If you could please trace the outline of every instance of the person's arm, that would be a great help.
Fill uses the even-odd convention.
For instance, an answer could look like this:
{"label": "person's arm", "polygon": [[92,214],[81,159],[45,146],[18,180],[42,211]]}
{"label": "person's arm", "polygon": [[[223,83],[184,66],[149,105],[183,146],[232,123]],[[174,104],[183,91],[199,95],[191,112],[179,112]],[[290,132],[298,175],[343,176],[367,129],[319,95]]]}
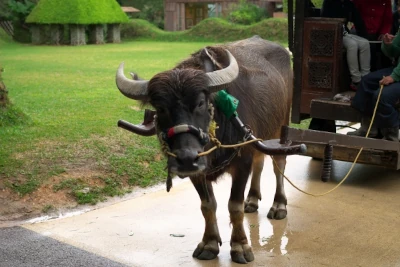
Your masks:
{"label": "person's arm", "polygon": [[[390,39],[394,37],[387,34],[383,39],[382,46],[381,45],[382,51],[387,57],[394,57],[396,58],[400,56],[400,34],[397,34],[391,42]],[[393,70],[390,76],[383,78],[380,83],[386,85],[387,85],[395,81],[396,82],[400,81],[400,64],[398,64]]]}
{"label": "person's arm", "polygon": [[400,56],[400,34],[397,34],[391,42],[389,42],[385,41],[385,37],[384,39],[381,46],[381,49],[385,56],[386,56],[390,58],[396,58]]}

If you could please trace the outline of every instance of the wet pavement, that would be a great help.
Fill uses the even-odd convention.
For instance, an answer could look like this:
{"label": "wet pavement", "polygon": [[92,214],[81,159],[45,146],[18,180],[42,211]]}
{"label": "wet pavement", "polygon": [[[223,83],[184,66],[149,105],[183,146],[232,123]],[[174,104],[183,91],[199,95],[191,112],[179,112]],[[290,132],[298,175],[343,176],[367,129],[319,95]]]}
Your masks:
{"label": "wet pavement", "polygon": [[[344,184],[332,193],[321,197],[307,196],[285,183],[288,200],[288,217],[280,221],[269,220],[266,216],[273,199],[275,184],[271,159],[267,157],[263,173],[262,188],[263,199],[258,212],[245,215],[245,228],[255,255],[255,260],[246,266],[400,266],[400,180],[398,172],[368,165],[356,165],[352,173]],[[76,216],[32,224],[22,224],[24,230],[66,246],[86,252],[91,257],[95,255],[110,260],[110,266],[126,265],[133,266],[240,266],[231,262],[229,251],[230,228],[227,207],[230,188],[230,177],[223,177],[214,187],[218,205],[217,215],[221,237],[223,243],[218,258],[210,261],[200,261],[190,256],[203,236],[204,223],[197,194],[189,180],[179,181],[174,180],[175,185],[168,194],[163,187],[133,199],[114,204]],[[289,156],[285,174],[299,187],[313,193],[322,193],[332,188],[345,176],[351,164],[334,160],[331,181],[324,183],[320,180],[321,161],[302,156]],[[86,263],[78,264],[74,266],[88,266]],[[76,256],[71,256],[76,263]]]}

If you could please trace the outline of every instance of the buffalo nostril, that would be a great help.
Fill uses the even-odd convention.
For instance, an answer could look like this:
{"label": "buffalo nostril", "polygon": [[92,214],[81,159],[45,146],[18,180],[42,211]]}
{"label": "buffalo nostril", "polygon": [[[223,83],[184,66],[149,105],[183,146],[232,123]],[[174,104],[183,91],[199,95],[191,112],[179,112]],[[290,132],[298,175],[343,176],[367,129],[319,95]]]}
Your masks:
{"label": "buffalo nostril", "polygon": [[184,149],[183,150],[179,150],[176,154],[177,155],[176,160],[178,164],[184,167],[193,167],[197,166],[197,163],[199,159],[198,154],[196,151]]}

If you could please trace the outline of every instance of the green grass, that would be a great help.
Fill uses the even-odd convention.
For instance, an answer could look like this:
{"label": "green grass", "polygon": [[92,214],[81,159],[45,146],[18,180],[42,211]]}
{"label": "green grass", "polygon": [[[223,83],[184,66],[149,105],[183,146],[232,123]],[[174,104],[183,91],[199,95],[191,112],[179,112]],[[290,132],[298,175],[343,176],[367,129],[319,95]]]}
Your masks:
{"label": "green grass", "polygon": [[80,203],[91,203],[101,200],[105,196],[118,194],[110,189],[114,187],[121,191],[131,186],[149,186],[164,180],[166,176],[164,159],[159,150],[159,144],[155,137],[140,137],[121,129],[116,126],[118,119],[124,119],[137,124],[143,120],[143,113],[138,107],[138,103],[123,96],[116,88],[114,79],[116,70],[120,62],[125,61],[127,70],[134,70],[147,80],[156,73],[171,67],[186,56],[209,43],[196,42],[190,43],[172,43],[144,41],[96,46],[82,46],[78,47],[62,46],[58,47],[21,45],[14,43],[5,43],[0,50],[1,65],[7,70],[3,73],[3,80],[7,87],[13,110],[19,111],[9,116],[10,108],[0,116],[0,186],[5,185],[22,195],[32,192],[40,185],[61,174],[79,173],[81,178],[96,176],[104,180],[100,186],[87,181],[91,194],[84,194],[71,190]]}
{"label": "green grass", "polygon": [[[166,180],[165,157],[160,153],[159,144],[155,137],[141,137],[118,128],[116,123],[120,118],[135,123],[140,123],[143,118],[143,111],[139,108],[138,103],[125,97],[115,88],[115,73],[120,62],[125,61],[126,71],[134,71],[147,80],[157,73],[172,67],[193,52],[214,42],[211,37],[199,33],[211,25],[200,23],[199,27],[183,33],[168,33],[157,30],[158,37],[142,35],[133,41],[125,41],[121,44],[92,45],[84,46],[33,46],[14,43],[0,30],[0,65],[6,70],[1,74],[12,104],[10,108],[0,112],[0,189],[5,186],[10,188],[21,196],[31,193],[44,184],[53,183],[54,192],[62,190],[75,197],[78,203],[95,203],[111,196],[121,195],[131,190],[132,186],[149,186]],[[247,38],[247,32],[242,36],[235,31],[235,39]],[[186,36],[175,41],[177,35]],[[194,34],[197,30],[196,37],[189,37]],[[166,41],[159,41],[166,36]],[[141,30],[148,33],[152,31]]]}

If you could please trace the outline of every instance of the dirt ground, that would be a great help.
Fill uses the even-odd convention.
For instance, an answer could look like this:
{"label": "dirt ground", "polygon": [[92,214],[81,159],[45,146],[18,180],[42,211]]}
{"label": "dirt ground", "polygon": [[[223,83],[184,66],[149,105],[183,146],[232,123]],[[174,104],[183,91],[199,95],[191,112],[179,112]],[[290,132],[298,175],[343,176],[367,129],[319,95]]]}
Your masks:
{"label": "dirt ground", "polygon": [[37,190],[31,194],[22,197],[8,188],[0,188],[0,224],[12,221],[19,221],[50,214],[73,209],[78,206],[74,198],[63,191],[54,192],[50,183],[42,186]]}
{"label": "dirt ground", "polygon": [[[43,216],[47,216],[51,218],[59,217],[71,212],[96,209],[141,196],[159,190],[165,190],[165,183],[161,183],[157,185],[145,188],[135,187],[131,188],[133,191],[122,196],[107,198],[104,202],[100,202],[95,205],[79,205],[74,198],[65,190],[56,191],[52,187],[65,177],[59,176],[51,179],[32,193],[22,197],[7,187],[0,185],[0,227],[6,227],[20,224],[32,219]],[[96,172],[86,173],[86,181],[93,181],[90,177],[95,176]],[[174,180],[174,186],[184,181],[176,177]],[[82,174],[79,178],[83,179]]]}

